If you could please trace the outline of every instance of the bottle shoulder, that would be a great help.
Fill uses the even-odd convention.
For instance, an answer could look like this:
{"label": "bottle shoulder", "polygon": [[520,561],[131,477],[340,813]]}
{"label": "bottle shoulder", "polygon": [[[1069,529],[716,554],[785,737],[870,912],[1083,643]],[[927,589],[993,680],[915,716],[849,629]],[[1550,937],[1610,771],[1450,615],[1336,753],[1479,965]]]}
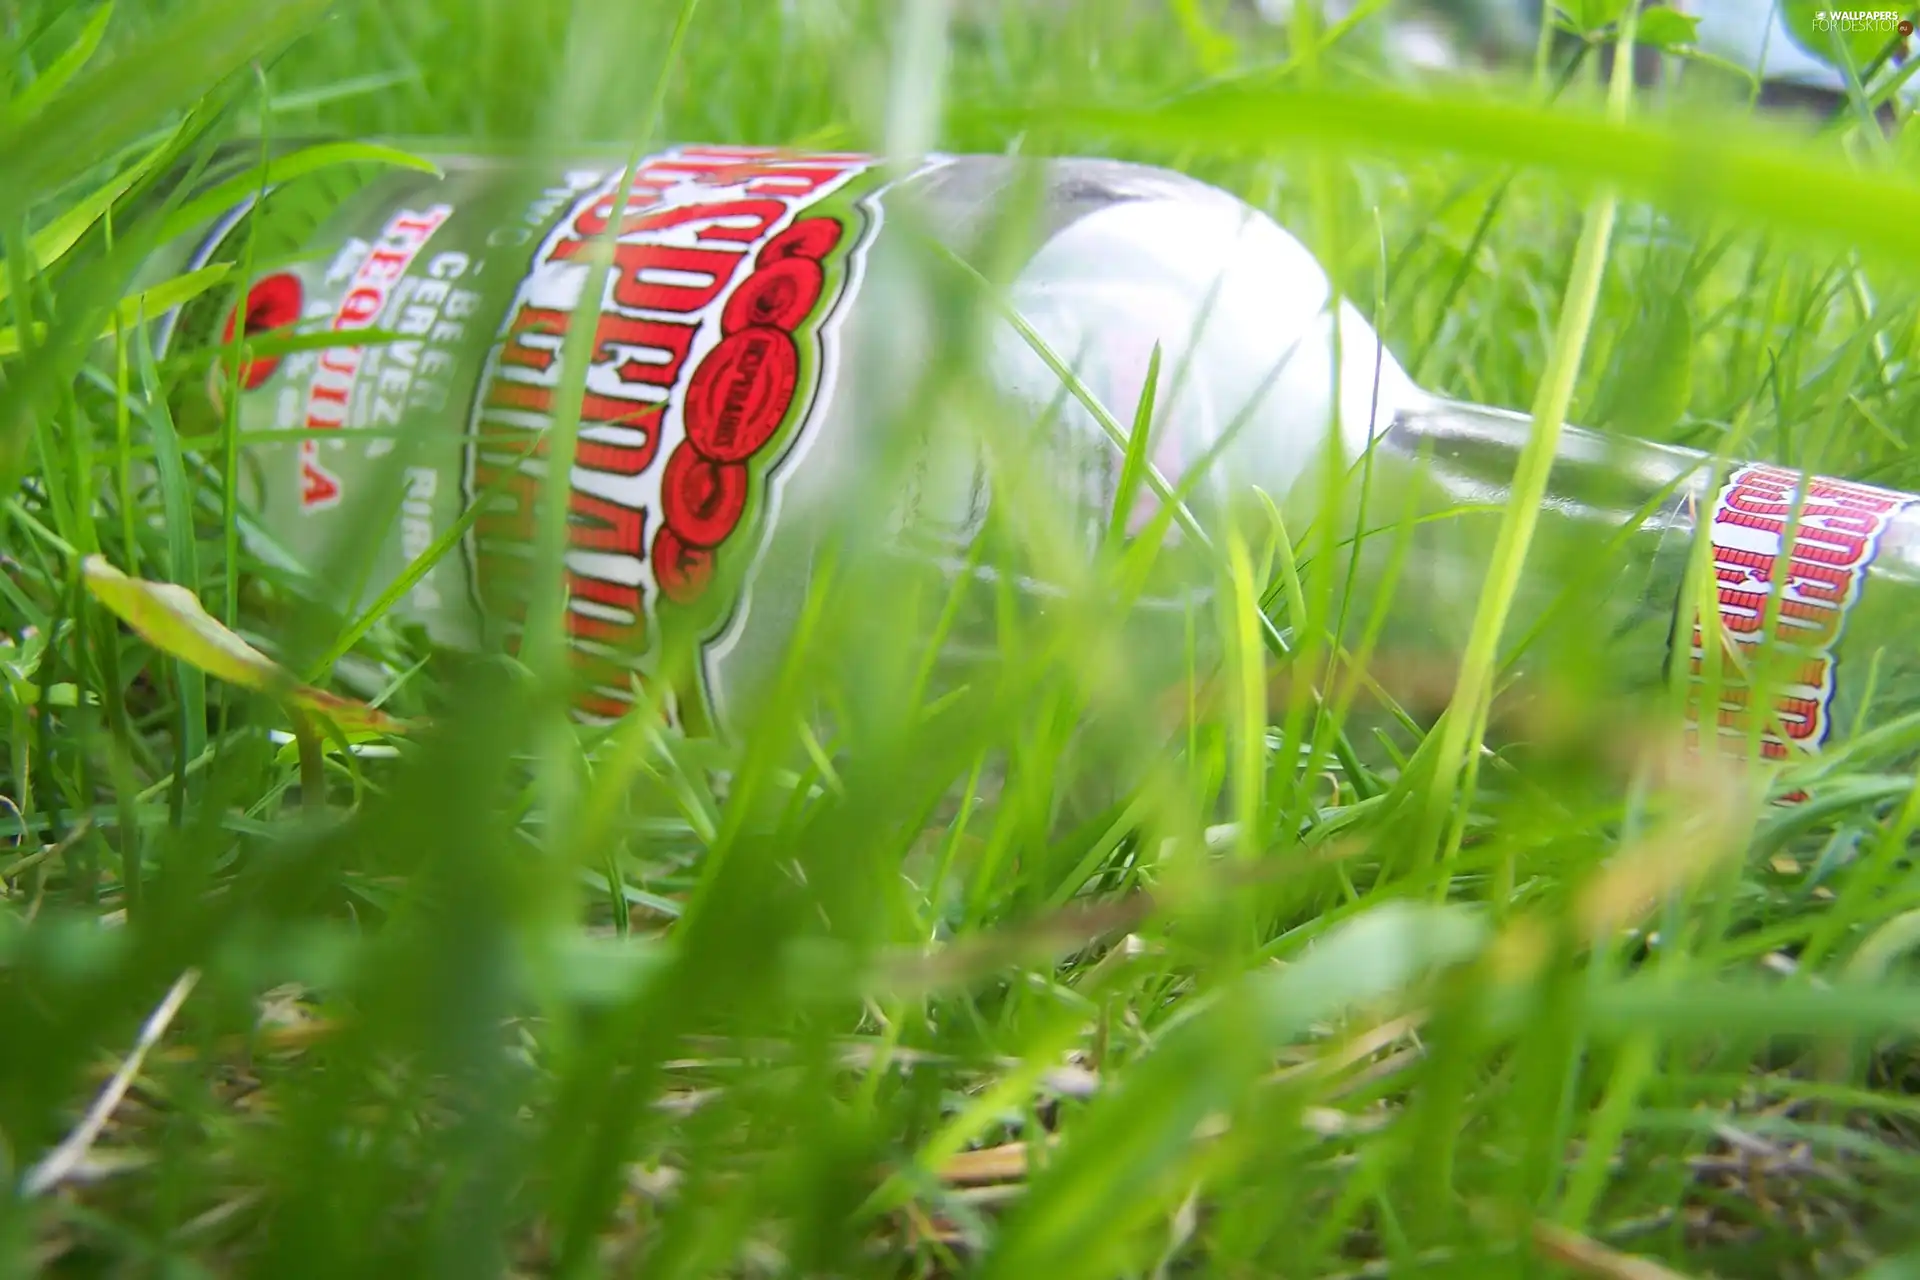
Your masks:
{"label": "bottle shoulder", "polygon": [[987,230],[996,214],[1016,207],[1024,195],[1034,216],[1029,231],[1041,243],[1088,215],[1122,204],[1154,201],[1183,207],[1229,209],[1241,205],[1235,196],[1176,171],[1136,162],[1077,157],[1039,159],[986,155],[944,155],[906,184],[909,197],[921,203],[936,220],[936,229],[946,238],[972,243]]}
{"label": "bottle shoulder", "polygon": [[[1288,491],[1332,432],[1353,458],[1397,411],[1424,399],[1360,313],[1345,299],[1335,305],[1329,280],[1310,250],[1267,215],[1222,191],[1177,175],[1118,173],[1110,177],[1091,168],[1058,186],[1084,181],[1086,190],[1137,192],[1077,209],[1046,237],[1009,285],[1009,300],[1058,361],[1069,365],[1120,424],[1135,420],[1155,351],[1160,354],[1152,459],[1171,478],[1207,461],[1198,497],[1224,499],[1250,483],[1276,497]],[[1001,331],[994,345],[996,380],[1033,404],[1056,400],[1062,380],[1024,334]]]}

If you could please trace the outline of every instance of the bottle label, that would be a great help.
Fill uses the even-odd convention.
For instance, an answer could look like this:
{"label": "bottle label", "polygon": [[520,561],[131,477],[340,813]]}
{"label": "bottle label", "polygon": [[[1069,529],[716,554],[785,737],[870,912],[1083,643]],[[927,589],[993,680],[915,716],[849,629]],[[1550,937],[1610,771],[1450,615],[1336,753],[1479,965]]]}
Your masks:
{"label": "bottle label", "polygon": [[630,655],[648,654],[663,622],[707,641],[725,628],[758,552],[787,467],[804,452],[812,427],[834,391],[836,326],[860,280],[863,254],[881,219],[872,191],[873,157],[856,154],[783,155],[770,148],[678,148],[640,163],[617,217],[623,173],[613,173],[576,197],[537,249],[484,370],[470,423],[475,442],[464,479],[467,499],[488,503],[473,532],[471,587],[491,616],[515,616],[518,568],[533,534],[544,439],[563,403],[564,348],[597,246],[613,236],[607,287],[589,339],[568,528],[566,627],[585,686],[576,707],[589,717],[616,718],[632,703]]}
{"label": "bottle label", "polygon": [[[325,304],[331,313],[315,315],[344,339],[373,327],[393,310],[402,282],[415,285],[411,296],[419,297],[418,283],[408,279],[408,272],[437,231],[453,213],[450,205],[436,204],[424,209],[402,209],[388,220],[369,249],[352,268],[338,302]],[[347,429],[363,365],[367,364],[367,346],[342,345],[319,352],[295,415],[310,433]],[[338,506],[343,492],[339,478],[322,463],[319,436],[312,434],[298,443],[299,506],[305,513]],[[282,308],[290,316],[298,314],[301,291],[298,277],[290,273],[270,277],[249,294],[249,318],[258,314],[261,306]],[[370,419],[384,425],[399,425],[401,401],[380,395],[377,386],[398,384],[391,374],[407,372],[397,367],[383,370],[373,393],[362,398]],[[408,325],[410,339],[430,337],[438,312],[428,321],[417,303],[408,305],[408,316],[422,316]],[[256,387],[275,371],[271,361],[251,362],[242,375],[242,386]],[[431,267],[442,276],[448,274],[448,263],[436,258]],[[238,316],[229,318],[222,335],[230,340]],[[330,277],[347,274],[344,262]],[[281,303],[275,292],[287,295]]]}
{"label": "bottle label", "polygon": [[[1743,755],[1754,728],[1752,700],[1763,645],[1775,655],[1769,686],[1774,699],[1771,711],[1757,729],[1763,759],[1782,760],[1822,744],[1831,732],[1836,681],[1836,650],[1850,609],[1860,597],[1883,534],[1898,514],[1917,499],[1911,495],[1753,464],[1735,471],[1720,491],[1709,524],[1711,562],[1727,659],[1721,669],[1713,737],[1723,751]],[[1709,674],[1702,629],[1696,616],[1691,628],[1687,712],[1689,745],[1698,749]]]}
{"label": "bottle label", "polygon": [[[683,146],[640,160],[622,202],[623,164],[575,168],[533,194],[526,170],[488,162],[448,161],[445,179],[390,173],[347,195],[315,195],[296,185],[270,194],[260,215],[211,236],[196,259],[246,260],[245,236],[253,236],[254,284],[221,322],[208,315],[200,325],[209,338],[253,337],[258,354],[235,372],[216,365],[206,384],[216,405],[236,386],[241,430],[281,437],[247,450],[251,492],[268,533],[309,564],[346,540],[365,540],[354,575],[375,585],[392,578],[476,503],[480,511],[458,549],[413,588],[401,607],[455,643],[484,624],[503,624],[511,642],[522,619],[550,431],[565,405],[580,405],[567,525],[565,617],[583,717],[618,717],[659,664],[668,633],[707,648],[740,608],[790,475],[811,445],[834,393],[840,328],[881,219],[882,168],[870,155],[799,153],[764,147]],[[605,291],[584,344],[584,394],[563,353],[597,254],[605,255]],[[696,660],[693,686],[662,692],[670,716],[709,724],[711,698]],[[380,477],[399,439],[430,430],[440,444],[413,451],[398,487]],[[285,329],[300,335],[276,355],[266,335]],[[390,491],[396,513],[361,506]],[[341,343],[316,350],[311,336],[333,332]]]}

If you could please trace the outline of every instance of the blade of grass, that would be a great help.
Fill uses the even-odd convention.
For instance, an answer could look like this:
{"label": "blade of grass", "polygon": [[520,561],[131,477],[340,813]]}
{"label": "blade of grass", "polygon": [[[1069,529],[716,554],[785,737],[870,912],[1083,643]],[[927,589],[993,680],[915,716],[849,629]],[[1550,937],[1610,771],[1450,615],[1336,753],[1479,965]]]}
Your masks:
{"label": "blade of grass", "polygon": [[[1454,698],[1441,722],[1435,765],[1414,845],[1416,859],[1436,859],[1444,871],[1437,891],[1443,898],[1450,888],[1445,873],[1457,858],[1493,692],[1501,637],[1517,593],[1597,307],[1619,197],[1607,190],[1590,205],[1576,250],[1553,348],[1534,404],[1531,430],[1516,465],[1512,488],[1492,552],[1492,561],[1461,662]],[[1616,58],[1609,105],[1615,119],[1625,119],[1631,90],[1630,55],[1637,9],[1630,9]],[[1464,781],[1466,799],[1455,793]]]}
{"label": "blade of grass", "polygon": [[[191,591],[197,590],[200,578],[193,499],[168,400],[156,366],[152,345],[136,336],[145,417],[154,441],[156,468],[165,521],[166,549],[164,564],[167,580]],[[188,662],[173,660],[178,700],[176,711],[179,739],[169,805],[173,825],[177,828],[183,821],[186,795],[186,762],[197,759],[207,750],[206,682],[204,673]],[[131,331],[143,336],[145,315],[138,315]]]}
{"label": "blade of grass", "polygon": [[1471,163],[1518,166],[1549,176],[1573,191],[1607,191],[1664,201],[1669,207],[1718,211],[1823,242],[1859,248],[1863,256],[1906,274],[1913,265],[1901,247],[1912,226],[1920,224],[1920,186],[1893,172],[1855,168],[1807,146],[1745,129],[1695,121],[1685,131],[1574,110],[1526,106],[1464,91],[1413,93],[1326,84],[1309,90],[1284,87],[1206,91],[1145,109],[1044,102],[1016,112],[982,110],[979,121],[1050,130],[1071,129],[1152,144],[1196,148],[1215,155],[1270,154],[1275,148],[1336,150],[1347,155],[1412,156],[1449,155]]}
{"label": "blade of grass", "polygon": [[205,95],[208,85],[278,50],[311,27],[332,5],[332,0],[285,0],[265,6],[249,0],[202,0],[164,23],[156,34],[124,48],[76,76],[32,121],[0,130],[0,172],[8,177],[0,186],[0,225],[12,224],[28,206],[83,174],[98,158],[135,142],[173,113],[186,110]]}
{"label": "blade of grass", "polygon": [[113,0],[106,0],[93,13],[74,42],[65,50],[23,91],[8,101],[0,115],[0,132],[19,127],[37,115],[73,78],[93,57],[101,42],[114,12]]}

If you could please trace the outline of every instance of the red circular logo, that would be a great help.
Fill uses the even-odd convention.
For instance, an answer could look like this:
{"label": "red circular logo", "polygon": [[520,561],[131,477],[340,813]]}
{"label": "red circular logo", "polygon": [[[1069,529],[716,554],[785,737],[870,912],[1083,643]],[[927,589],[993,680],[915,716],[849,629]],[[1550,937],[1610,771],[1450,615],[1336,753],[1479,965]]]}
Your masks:
{"label": "red circular logo", "polygon": [[792,403],[798,380],[798,353],[791,337],[777,329],[753,326],[730,335],[708,353],[690,379],[685,398],[684,418],[688,441],[702,455],[719,463],[739,463],[752,456],[778,429]]}
{"label": "red circular logo", "polygon": [[766,326],[791,333],[807,318],[819,300],[825,280],[819,262],[803,257],[791,257],[768,263],[747,278],[735,291],[722,312],[722,330],[729,334],[754,326]]}
{"label": "red circular logo", "polygon": [[[298,276],[290,272],[283,272],[258,280],[248,292],[244,301],[230,312],[222,331],[222,341],[229,344],[234,340],[236,328],[241,328],[243,337],[251,337],[281,329],[299,320],[304,304],[304,289]],[[255,390],[270,378],[281,362],[281,356],[272,356],[243,362],[240,372],[240,386],[247,391]]]}
{"label": "red circular logo", "polygon": [[772,239],[759,252],[756,263],[761,267],[793,257],[821,260],[838,244],[843,232],[840,222],[832,217],[814,217],[798,221]]}
{"label": "red circular logo", "polygon": [[656,580],[663,594],[672,602],[683,605],[692,604],[703,595],[712,577],[714,562],[712,551],[704,548],[690,547],[668,526],[662,526],[654,538],[650,552]]}
{"label": "red circular logo", "polygon": [[733,532],[745,508],[749,484],[746,468],[736,463],[718,463],[683,445],[671,454],[662,477],[662,504],[666,523],[682,542],[697,548],[715,548]]}

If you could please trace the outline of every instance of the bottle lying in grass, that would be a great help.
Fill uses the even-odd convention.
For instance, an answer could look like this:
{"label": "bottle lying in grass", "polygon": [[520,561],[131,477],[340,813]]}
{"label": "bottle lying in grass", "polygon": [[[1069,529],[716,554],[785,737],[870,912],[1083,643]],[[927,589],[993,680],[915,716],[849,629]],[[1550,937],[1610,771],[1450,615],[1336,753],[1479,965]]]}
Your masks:
{"label": "bottle lying in grass", "polygon": [[[1286,511],[1292,546],[1350,585],[1335,592],[1346,647],[1452,656],[1463,646],[1527,421],[1517,415],[1440,400],[1416,388],[1298,241],[1235,198],[1172,172],[1114,162],[941,158],[898,173],[865,156],[687,145],[644,157],[571,163],[439,158],[444,173],[319,171],[272,188],[258,209],[236,208],[158,270],[234,261],[252,283],[242,297],[208,295],[173,319],[172,347],[229,343],[206,379],[206,412],[234,411],[246,442],[243,481],[263,546],[307,566],[344,565],[341,608],[361,609],[384,582],[406,584],[393,608],[451,646],[478,644],[520,619],[548,453],[573,439],[564,610],[584,716],[617,718],[648,688],[692,730],[737,726],[788,643],[827,530],[863,529],[964,586],[988,624],[1003,610],[1009,581],[1045,598],[1044,551],[1006,571],[994,529],[1053,530],[1056,567],[1088,564],[1096,547],[1147,537],[1217,565],[1213,539],[1258,489]],[[1899,674],[1878,652],[1901,635],[1920,522],[1910,495],[1758,465],[1718,469],[1703,454],[1568,431],[1507,638],[1520,657],[1600,672],[1627,692],[1669,691],[1726,744],[1779,760],[1847,733]],[[933,394],[969,354],[999,397],[968,415]],[[976,323],[984,285],[960,262],[995,262],[1005,310]],[[1301,514],[1340,512],[1341,537],[1317,538]],[[691,657],[682,679],[659,681],[676,643]],[[1146,610],[1201,598],[1146,591]],[[1037,466],[1009,467],[1022,442],[1037,446]],[[601,308],[583,316],[585,289],[599,275]],[[940,631],[947,649],[966,648],[965,625]],[[1283,614],[1276,638],[1308,625]]]}

